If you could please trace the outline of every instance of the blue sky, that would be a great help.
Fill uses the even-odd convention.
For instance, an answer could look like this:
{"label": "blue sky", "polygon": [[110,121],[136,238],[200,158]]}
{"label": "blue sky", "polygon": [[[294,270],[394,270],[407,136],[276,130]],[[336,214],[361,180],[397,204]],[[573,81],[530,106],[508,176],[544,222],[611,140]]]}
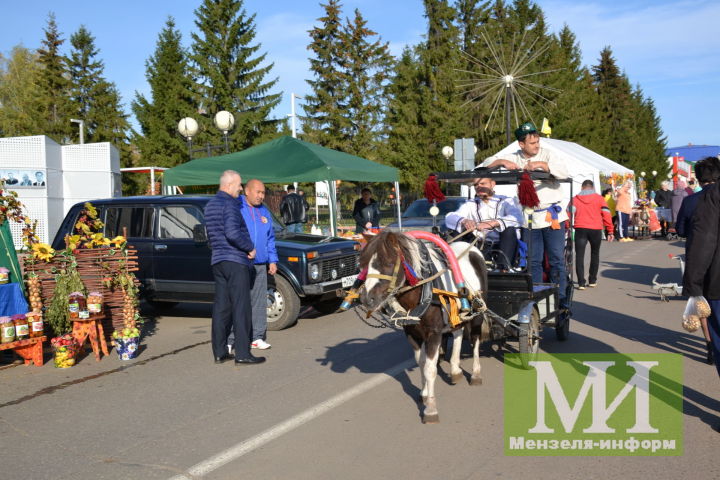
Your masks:
{"label": "blue sky", "polygon": [[[543,0],[538,2],[552,31],[558,31],[565,22],[577,36],[586,66],[595,63],[602,47],[610,45],[618,62],[633,84],[638,83],[655,102],[670,147],[692,144],[720,145],[720,133],[716,119],[720,106],[720,51],[718,44],[717,22],[720,17],[720,2],[711,0],[663,1],[626,0],[622,2],[557,0]],[[10,0],[0,0],[3,22],[0,32],[0,53],[7,55],[14,46],[21,43],[28,48],[37,48],[42,38],[48,12],[53,11],[68,48],[70,35],[83,23],[95,37],[100,57],[105,62],[107,78],[117,83],[127,110],[136,90],[146,94],[145,62],[154,51],[158,35],[169,14],[174,17],[187,46],[194,28],[194,12],[201,0],[125,0],[120,2],[103,0],[34,0],[27,4]],[[302,95],[307,89],[308,68],[307,33],[322,13],[318,0],[245,0],[245,9],[250,14],[256,14],[257,38],[269,61],[274,62],[273,76],[279,77],[278,91],[284,91],[283,101],[275,113],[278,117],[290,113],[290,92]],[[343,13],[349,17],[357,7],[383,40],[389,42],[393,53],[398,54],[405,45],[420,42],[425,29],[422,0],[344,0]]]}

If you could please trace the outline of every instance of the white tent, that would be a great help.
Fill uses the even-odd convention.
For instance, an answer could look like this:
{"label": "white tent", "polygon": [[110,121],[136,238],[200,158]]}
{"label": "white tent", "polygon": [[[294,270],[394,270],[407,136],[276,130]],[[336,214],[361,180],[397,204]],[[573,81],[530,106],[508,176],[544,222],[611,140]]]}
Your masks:
{"label": "white tent", "polygon": [[[565,161],[570,175],[573,180],[573,194],[580,192],[582,181],[589,179],[595,183],[598,194],[603,186],[600,180],[600,175],[610,176],[614,173],[621,174],[634,174],[633,171],[603,156],[576,143],[550,138],[541,138],[540,143],[541,148],[550,151],[559,158]],[[506,155],[516,152],[520,148],[517,141],[515,141],[491,157],[492,159],[510,158]],[[510,186],[497,187],[498,193],[509,195],[515,195],[515,186]],[[566,198],[570,199],[570,189],[569,184],[562,184],[566,191]]]}

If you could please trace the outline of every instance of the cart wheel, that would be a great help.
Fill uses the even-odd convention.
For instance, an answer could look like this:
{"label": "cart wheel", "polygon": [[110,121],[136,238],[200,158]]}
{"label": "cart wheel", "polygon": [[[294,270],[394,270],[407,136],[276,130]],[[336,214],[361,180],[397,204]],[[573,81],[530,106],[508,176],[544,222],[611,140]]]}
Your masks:
{"label": "cart wheel", "polygon": [[539,313],[536,306],[533,310],[529,323],[521,325],[518,336],[518,350],[521,355],[520,357],[523,369],[530,369],[529,362],[536,359],[539,349],[540,340]]}
{"label": "cart wheel", "polygon": [[556,325],[555,329],[556,335],[557,340],[562,341],[566,341],[569,336],[569,330],[570,314],[569,310],[566,309],[558,313],[558,317],[556,320]]}

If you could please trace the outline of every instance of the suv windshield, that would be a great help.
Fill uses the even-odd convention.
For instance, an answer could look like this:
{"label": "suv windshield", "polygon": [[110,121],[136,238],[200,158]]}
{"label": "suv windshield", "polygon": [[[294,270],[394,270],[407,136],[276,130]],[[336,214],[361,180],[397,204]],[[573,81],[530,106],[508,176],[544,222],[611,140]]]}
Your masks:
{"label": "suv windshield", "polygon": [[[425,199],[419,199],[412,203],[407,209],[402,216],[405,217],[431,217],[429,211],[431,204]],[[447,199],[437,204],[439,211],[439,215],[445,215],[458,209],[466,200],[463,198],[454,198],[452,199]]]}

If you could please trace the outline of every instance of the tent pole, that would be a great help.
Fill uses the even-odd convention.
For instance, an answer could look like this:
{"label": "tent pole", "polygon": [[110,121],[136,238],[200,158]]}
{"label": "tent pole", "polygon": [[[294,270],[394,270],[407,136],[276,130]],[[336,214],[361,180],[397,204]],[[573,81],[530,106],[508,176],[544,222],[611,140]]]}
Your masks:
{"label": "tent pole", "polygon": [[400,195],[399,182],[395,180],[394,185],[395,189],[396,211],[397,215],[398,227],[400,229],[402,229],[401,211],[400,202]]}
{"label": "tent pole", "polygon": [[333,181],[327,181],[328,185],[328,190],[330,197],[329,205],[330,219],[330,232],[331,236],[337,236],[336,212],[337,214],[336,191],[336,183],[333,179]]}

